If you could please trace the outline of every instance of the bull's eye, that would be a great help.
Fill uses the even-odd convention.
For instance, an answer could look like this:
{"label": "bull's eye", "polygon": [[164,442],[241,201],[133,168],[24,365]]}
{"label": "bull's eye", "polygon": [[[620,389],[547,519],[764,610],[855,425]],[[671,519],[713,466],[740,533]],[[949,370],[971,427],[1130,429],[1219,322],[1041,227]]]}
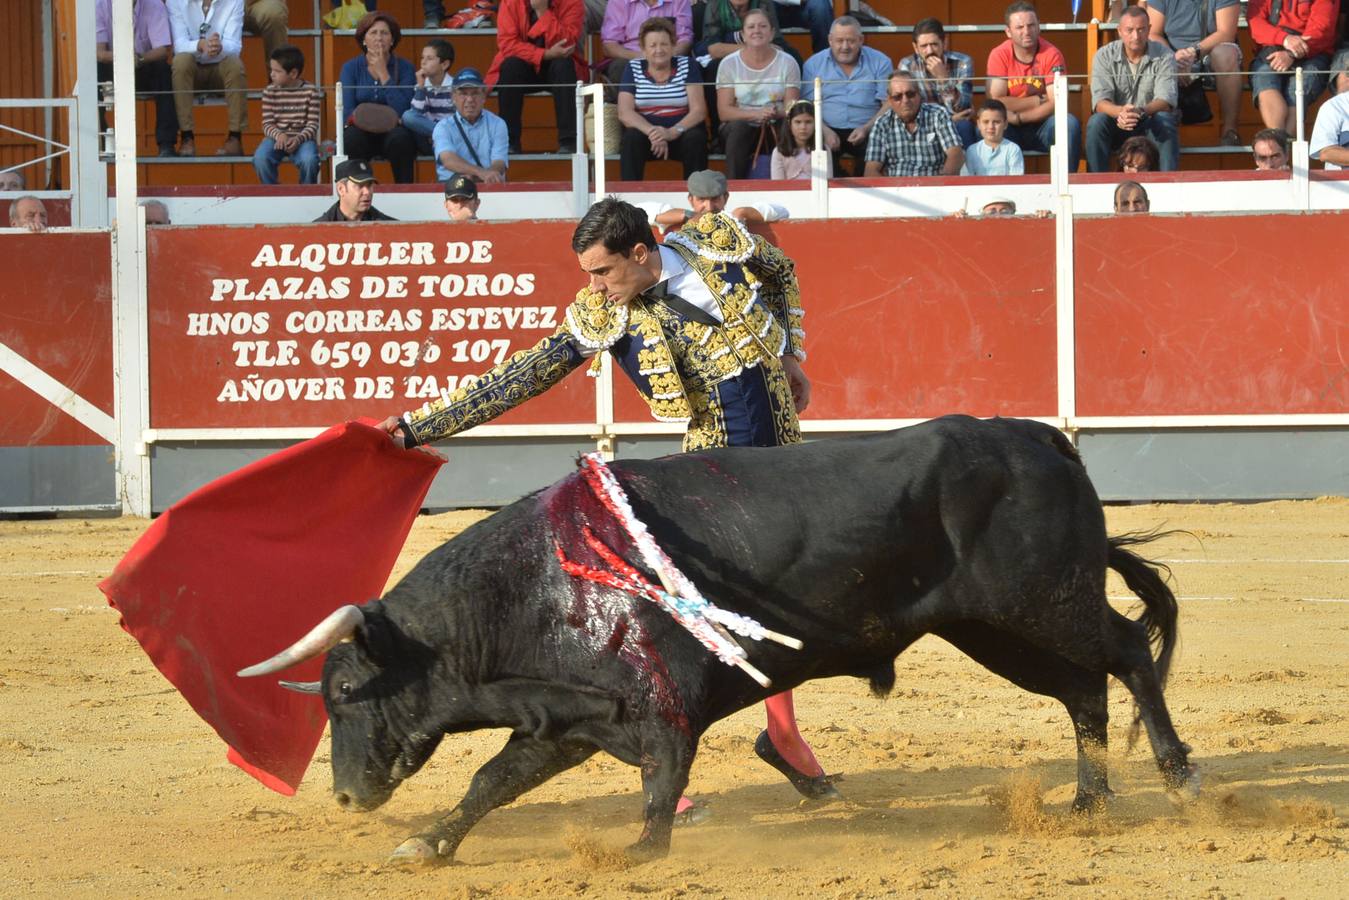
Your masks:
{"label": "bull's eye", "polygon": [[340,694],[344,697],[350,696],[353,687],[349,681],[343,681],[339,687]]}

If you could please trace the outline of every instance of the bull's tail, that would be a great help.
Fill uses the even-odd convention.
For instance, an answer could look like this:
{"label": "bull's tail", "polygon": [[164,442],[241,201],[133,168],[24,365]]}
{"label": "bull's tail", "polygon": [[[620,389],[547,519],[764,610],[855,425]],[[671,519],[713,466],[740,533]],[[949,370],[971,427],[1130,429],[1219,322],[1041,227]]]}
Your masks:
{"label": "bull's tail", "polygon": [[[1130,533],[1109,538],[1108,566],[1122,577],[1126,585],[1144,604],[1144,610],[1139,619],[1146,631],[1150,644],[1155,650],[1154,664],[1160,686],[1165,687],[1178,637],[1178,604],[1175,596],[1163,577],[1163,572],[1169,579],[1170,569],[1163,565],[1154,563],[1131,551],[1126,547],[1147,543],[1174,532],[1152,532],[1148,533]],[[1131,749],[1137,738],[1140,722],[1137,713],[1128,736],[1128,744]]]}

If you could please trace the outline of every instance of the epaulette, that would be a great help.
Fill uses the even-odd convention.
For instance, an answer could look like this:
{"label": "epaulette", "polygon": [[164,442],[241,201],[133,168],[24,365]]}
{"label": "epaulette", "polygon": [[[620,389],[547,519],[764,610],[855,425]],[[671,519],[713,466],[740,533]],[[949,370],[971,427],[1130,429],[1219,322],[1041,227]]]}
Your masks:
{"label": "epaulette", "polygon": [[722,212],[702,216],[688,223],[681,229],[666,236],[665,242],[679,245],[708,260],[715,262],[742,262],[752,256],[755,250],[754,238],[741,222]]}
{"label": "epaulette", "polygon": [[628,306],[611,302],[604,294],[587,287],[578,292],[575,300],[567,309],[565,323],[568,330],[584,348],[594,351],[605,350],[621,338],[627,329],[629,313]]}

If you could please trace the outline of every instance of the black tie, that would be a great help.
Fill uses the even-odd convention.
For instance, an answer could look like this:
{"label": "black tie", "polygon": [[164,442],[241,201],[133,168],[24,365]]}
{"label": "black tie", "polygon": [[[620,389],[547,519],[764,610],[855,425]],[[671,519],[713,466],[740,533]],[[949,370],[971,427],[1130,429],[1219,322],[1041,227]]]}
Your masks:
{"label": "black tie", "polygon": [[663,304],[683,317],[704,325],[715,327],[721,324],[716,318],[706,311],[677,295],[670,292],[668,288],[669,279],[660,282],[645,292],[646,296],[655,302]]}

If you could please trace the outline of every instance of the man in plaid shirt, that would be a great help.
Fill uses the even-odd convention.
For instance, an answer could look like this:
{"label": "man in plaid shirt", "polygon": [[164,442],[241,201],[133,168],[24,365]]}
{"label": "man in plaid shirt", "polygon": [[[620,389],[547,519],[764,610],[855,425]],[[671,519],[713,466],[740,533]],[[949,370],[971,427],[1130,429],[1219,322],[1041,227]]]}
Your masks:
{"label": "man in plaid shirt", "polygon": [[913,54],[900,60],[896,69],[913,74],[919,83],[923,102],[943,105],[951,115],[954,125],[963,145],[968,146],[978,140],[972,98],[973,61],[969,55],[948,50],[943,23],[934,16],[919,21],[913,28]]}
{"label": "man in plaid shirt", "polygon": [[867,146],[865,176],[911,177],[916,176],[957,175],[964,163],[963,148],[954,128],[950,114],[941,106],[922,102],[919,84],[911,73],[898,71],[891,75],[888,86],[889,109],[877,119]]}

